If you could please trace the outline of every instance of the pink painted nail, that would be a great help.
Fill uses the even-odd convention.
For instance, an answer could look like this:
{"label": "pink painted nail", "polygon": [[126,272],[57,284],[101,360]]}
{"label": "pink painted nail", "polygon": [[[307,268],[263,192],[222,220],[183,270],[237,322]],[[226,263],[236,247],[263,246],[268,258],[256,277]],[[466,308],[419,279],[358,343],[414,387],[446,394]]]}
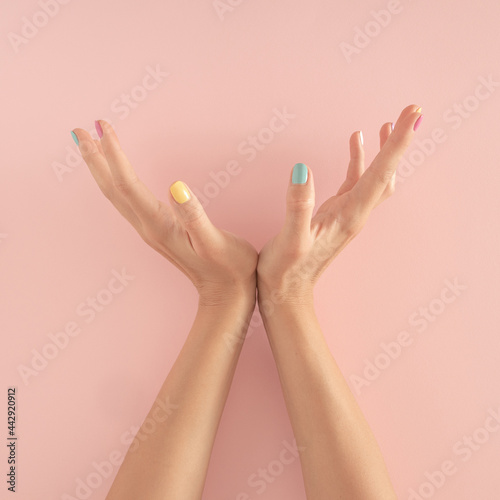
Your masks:
{"label": "pink painted nail", "polygon": [[101,126],[98,120],[95,121],[95,126],[97,133],[100,139],[103,135],[103,131]]}
{"label": "pink painted nail", "polygon": [[416,131],[420,125],[423,118],[423,115],[420,115],[418,119],[416,121],[414,125],[413,130]]}

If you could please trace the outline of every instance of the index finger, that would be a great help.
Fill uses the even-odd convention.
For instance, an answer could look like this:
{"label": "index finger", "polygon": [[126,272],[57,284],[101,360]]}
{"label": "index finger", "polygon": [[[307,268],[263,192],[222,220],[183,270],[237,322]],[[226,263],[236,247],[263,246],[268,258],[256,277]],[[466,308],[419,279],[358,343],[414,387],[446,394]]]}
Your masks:
{"label": "index finger", "polygon": [[130,205],[133,210],[140,218],[146,220],[158,215],[161,209],[161,203],[147,187],[138,177],[124,152],[121,148],[117,135],[110,124],[103,120],[96,120],[96,127],[100,136],[100,142],[110,170],[114,186],[124,197]]}
{"label": "index finger", "polygon": [[385,143],[369,167],[365,171],[351,191],[352,195],[350,199],[358,205],[361,201],[362,209],[369,211],[375,206],[393,176],[404,153],[412,141],[416,127],[420,124],[421,112],[421,108],[412,104],[403,110],[395,125],[394,130],[387,139]]}

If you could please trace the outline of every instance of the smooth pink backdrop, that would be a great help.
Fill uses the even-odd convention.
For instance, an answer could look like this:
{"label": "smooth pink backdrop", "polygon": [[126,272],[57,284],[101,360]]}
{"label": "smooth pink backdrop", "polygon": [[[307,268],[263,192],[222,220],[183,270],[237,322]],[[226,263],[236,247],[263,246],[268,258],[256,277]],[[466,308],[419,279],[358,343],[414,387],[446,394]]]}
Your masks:
{"label": "smooth pink backdrop", "polygon": [[[328,342],[379,441],[400,499],[409,499],[411,489],[442,500],[499,499],[500,425],[487,415],[500,412],[499,298],[499,215],[500,7],[498,1],[462,2],[369,1],[362,4],[321,0],[242,1],[219,16],[213,2],[95,1],[58,3],[31,0],[2,6],[0,158],[0,308],[2,343],[1,375],[4,406],[8,387],[17,385],[18,500],[83,498],[77,480],[93,483],[89,499],[104,499],[118,467],[97,474],[94,466],[128,450],[124,441],[144,419],[192,324],[197,298],[192,286],[180,272],[149,248],[101,194],[69,135],[72,128],[83,127],[95,134],[93,120],[108,119],[115,127],[125,150],[139,174],[158,197],[166,198],[169,185],[178,178],[210,196],[206,209],[216,225],[244,236],[259,249],[281,227],[288,175],[295,162],[305,162],[314,172],[318,204],[336,192],[346,173],[349,135],[360,128],[364,132],[367,166],[377,153],[379,128],[411,103],[423,106],[424,120],[400,167],[396,193],[373,212],[365,228],[335,261],[316,287],[317,311]],[[279,453],[293,438],[270,348],[261,325],[246,340],[216,441],[204,497],[208,500],[305,499],[299,460],[279,469]],[[124,270],[135,278],[87,323],[78,305],[103,291],[115,272]],[[81,330],[62,350],[50,351],[51,338],[73,320]],[[19,372],[43,349],[55,357],[27,380]],[[272,138],[263,131],[278,109],[295,116]],[[268,144],[249,162],[241,143],[260,132]],[[234,160],[242,171],[218,189],[211,178]],[[390,348],[403,330],[412,341],[394,360],[385,355],[381,342]],[[150,67],[169,74],[145,93],[138,89]],[[263,490],[256,486],[256,474],[270,465],[276,476]],[[455,471],[437,488],[440,474],[432,474],[446,461],[452,461]],[[440,296],[447,280],[464,286],[455,295]],[[118,104],[124,92],[137,96],[133,108]],[[341,48],[356,41],[361,47],[349,59]],[[378,373],[362,373],[375,361],[389,366]],[[8,471],[6,447],[0,457],[2,475]],[[355,377],[372,377],[356,392]],[[489,92],[479,87],[481,78],[494,82]],[[2,412],[2,438],[6,438],[6,412]],[[22,30],[31,37],[16,45]],[[0,497],[11,498],[3,482]],[[32,20],[41,26],[26,32]]]}

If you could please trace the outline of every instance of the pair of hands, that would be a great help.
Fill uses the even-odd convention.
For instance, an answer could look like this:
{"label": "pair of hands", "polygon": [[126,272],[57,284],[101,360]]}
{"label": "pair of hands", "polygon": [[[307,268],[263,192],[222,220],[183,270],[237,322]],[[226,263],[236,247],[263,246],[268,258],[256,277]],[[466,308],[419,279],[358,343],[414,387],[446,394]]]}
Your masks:
{"label": "pair of hands", "polygon": [[[275,303],[311,300],[314,285],[321,274],[344,247],[361,231],[372,209],[394,193],[396,168],[413,137],[414,131],[421,121],[421,109],[411,104],[403,110],[392,130],[390,122],[383,125],[380,131],[380,150],[368,169],[364,170],[364,153],[360,132],[353,133],[350,138],[350,160],[345,180],[336,194],[324,202],[313,217],[315,203],[313,175],[311,169],[307,168],[307,182],[293,185],[291,174],[286,199],[286,217],[281,231],[264,246],[260,253],[246,240],[213,225],[195,195],[182,183],[173,183],[168,204],[158,200],[138,177],[123,151],[112,126],[103,120],[96,121],[96,127],[101,140],[95,140],[83,129],[74,129],[82,156],[102,192],[131,224],[148,244],[182,271],[194,284],[200,294],[200,304],[209,305],[230,304],[244,297],[253,308],[256,286],[259,291],[259,302],[270,300]],[[173,195],[180,190],[187,202],[176,202]]]}

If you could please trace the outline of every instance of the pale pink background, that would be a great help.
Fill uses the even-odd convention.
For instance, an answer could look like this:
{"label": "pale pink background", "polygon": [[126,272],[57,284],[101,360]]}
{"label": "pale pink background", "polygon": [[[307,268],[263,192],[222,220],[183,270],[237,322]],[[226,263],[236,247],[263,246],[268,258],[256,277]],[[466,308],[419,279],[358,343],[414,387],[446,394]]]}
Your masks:
{"label": "pale pink background", "polygon": [[[473,94],[482,76],[500,82],[500,8],[497,1],[463,2],[368,1],[363,3],[302,0],[243,1],[220,20],[211,1],[160,2],[156,1],[68,2],[16,53],[7,37],[42,10],[40,3],[30,0],[1,6],[1,51],[0,312],[3,344],[1,370],[3,408],[8,386],[18,386],[18,500],[76,498],[77,478],[86,479],[113,451],[126,452],[121,436],[144,419],[191,326],[197,298],[193,288],[181,273],[148,247],[101,194],[82,160],[75,159],[70,129],[81,126],[94,134],[93,119],[104,118],[114,124],[124,148],[142,178],[158,196],[166,199],[169,184],[180,178],[201,192],[230,160],[237,160],[243,169],[206,207],[210,217],[221,227],[244,236],[259,249],[282,224],[287,180],[294,162],[306,162],[314,171],[318,204],[336,192],[346,173],[349,134],[363,129],[368,164],[378,151],[378,128],[411,103],[423,106],[424,119],[415,139],[430,140],[434,129],[443,128],[447,138],[412,171],[407,168],[394,196],[375,210],[361,234],[346,248],[317,285],[317,311],[330,346],[353,390],[352,376],[362,376],[366,360],[372,360],[405,329],[414,339],[379,377],[355,395],[379,441],[400,499],[408,499],[446,459],[454,463],[457,471],[427,499],[498,500],[500,432],[481,432],[490,411],[500,411],[499,298],[499,87],[456,127],[454,105],[474,106]],[[252,499],[305,499],[299,461],[292,462],[260,495],[247,479],[278,458],[284,442],[293,438],[271,353],[261,326],[246,341],[216,441],[204,499],[235,500],[243,492]],[[70,321],[76,321],[83,331],[25,385],[18,371]],[[89,324],[75,312],[79,304],[104,289],[114,271],[124,269],[136,278]],[[250,163],[237,149],[243,140],[267,126],[276,107],[296,116]],[[400,12],[349,62],[340,48],[373,18],[372,12],[397,5]],[[141,82],[148,66],[171,73],[124,119],[112,103]],[[431,322],[420,323],[422,332],[408,322],[423,307],[436,306],[446,280],[456,280],[467,288]],[[483,442],[466,462],[455,448],[457,442],[474,433]],[[104,500],[117,468],[89,497]],[[70,169],[59,180],[54,171],[58,164]],[[2,447],[0,471],[6,472],[6,447]],[[6,437],[6,416],[2,416],[2,443]],[[404,157],[419,149],[415,142]],[[7,498],[4,482],[0,497]]]}

